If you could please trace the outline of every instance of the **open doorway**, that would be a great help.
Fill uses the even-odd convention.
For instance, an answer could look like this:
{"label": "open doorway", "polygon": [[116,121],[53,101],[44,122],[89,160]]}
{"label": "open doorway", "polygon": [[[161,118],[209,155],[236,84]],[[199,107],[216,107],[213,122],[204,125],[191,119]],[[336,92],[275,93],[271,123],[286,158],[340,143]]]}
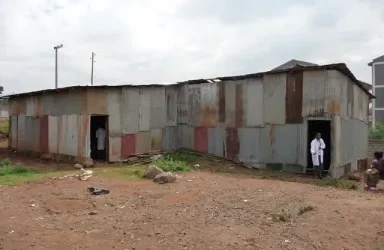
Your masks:
{"label": "open doorway", "polygon": [[90,135],[91,147],[91,158],[95,160],[103,161],[107,161],[108,159],[108,137],[109,139],[108,132],[108,116],[96,115],[92,115],[91,118],[90,125],[90,129],[91,137]]}
{"label": "open doorway", "polygon": [[321,133],[321,136],[324,141],[326,148],[324,149],[323,168],[325,173],[328,173],[331,163],[331,151],[332,147],[331,134],[331,121],[329,120],[312,120],[308,121],[308,131],[307,164],[307,170],[308,170],[312,171],[313,169],[312,158],[310,150],[310,146],[311,142],[315,137],[316,132],[317,133]]}

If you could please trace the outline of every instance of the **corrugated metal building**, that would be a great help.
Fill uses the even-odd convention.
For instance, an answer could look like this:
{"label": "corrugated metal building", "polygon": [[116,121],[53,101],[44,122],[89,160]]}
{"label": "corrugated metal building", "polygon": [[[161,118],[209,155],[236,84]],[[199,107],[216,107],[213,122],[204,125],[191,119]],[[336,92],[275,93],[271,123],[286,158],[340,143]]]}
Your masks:
{"label": "corrugated metal building", "polygon": [[107,132],[107,148],[106,159],[111,162],[123,160],[133,154],[162,149],[169,150],[183,147],[228,158],[254,167],[280,170],[299,173],[304,173],[310,164],[309,143],[316,132],[321,132],[327,145],[325,156],[325,166],[333,177],[340,177],[352,170],[366,167],[368,146],[368,102],[373,96],[365,89],[344,64],[327,65],[274,71],[245,75],[186,81],[173,85],[120,86],[80,86],[40,91],[9,96],[10,128],[10,148],[20,151],[29,151],[38,154],[49,154],[55,157],[76,157],[85,158],[92,157],[94,132],[92,128],[93,120],[97,117],[104,119]]}

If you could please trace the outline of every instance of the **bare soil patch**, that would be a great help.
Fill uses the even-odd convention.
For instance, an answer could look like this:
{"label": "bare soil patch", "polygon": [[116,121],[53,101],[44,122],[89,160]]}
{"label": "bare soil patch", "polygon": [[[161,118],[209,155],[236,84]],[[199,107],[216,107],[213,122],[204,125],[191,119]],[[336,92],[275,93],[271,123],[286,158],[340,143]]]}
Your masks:
{"label": "bare soil patch", "polygon": [[[47,179],[16,186],[0,186],[0,249],[307,249],[377,249],[384,244],[384,195],[358,191],[347,191],[305,184],[273,180],[248,178],[245,174],[238,175],[197,171],[185,174],[176,183],[160,185],[148,180],[126,180],[114,177],[95,176],[84,182],[74,179],[57,180]],[[104,187],[110,189],[110,195],[92,196],[86,191],[88,186]]]}

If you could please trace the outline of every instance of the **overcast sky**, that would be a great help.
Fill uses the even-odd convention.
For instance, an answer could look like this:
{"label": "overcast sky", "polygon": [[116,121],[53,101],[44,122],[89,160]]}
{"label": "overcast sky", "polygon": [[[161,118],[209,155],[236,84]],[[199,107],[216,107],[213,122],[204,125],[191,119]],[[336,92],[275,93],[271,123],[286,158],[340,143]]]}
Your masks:
{"label": "overcast sky", "polygon": [[91,58],[92,50],[96,53],[95,62],[94,84],[101,85],[160,83],[173,82],[191,79],[258,72],[268,70],[293,58],[321,64],[340,62],[345,62],[359,79],[371,83],[371,72],[367,64],[370,60],[384,54],[384,0],[202,0],[19,0],[0,0],[0,85],[4,86],[6,93],[18,93],[54,87],[54,46],[63,43],[64,47],[59,50],[59,87],[90,84]]}

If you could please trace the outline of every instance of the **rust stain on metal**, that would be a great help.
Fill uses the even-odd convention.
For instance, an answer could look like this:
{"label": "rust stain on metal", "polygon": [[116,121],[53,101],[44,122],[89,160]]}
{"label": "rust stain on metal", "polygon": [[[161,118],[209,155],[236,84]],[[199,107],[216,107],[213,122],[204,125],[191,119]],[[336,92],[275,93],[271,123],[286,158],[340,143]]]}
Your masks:
{"label": "rust stain on metal", "polygon": [[155,151],[156,150],[161,150],[162,148],[162,129],[153,129],[151,132],[151,150]]}
{"label": "rust stain on metal", "polygon": [[208,153],[208,128],[206,127],[195,127],[194,130],[194,149],[197,151],[205,153]]}
{"label": "rust stain on metal", "polygon": [[243,116],[244,112],[243,105],[243,85],[236,85],[235,98],[235,126],[238,127],[242,127],[243,125]]}
{"label": "rust stain on metal", "polygon": [[87,91],[87,112],[88,114],[107,115],[108,111],[107,108],[107,94],[106,89],[91,89],[90,87]]}
{"label": "rust stain on metal", "polygon": [[43,105],[42,96],[40,95],[35,97],[35,103],[34,101],[35,107],[35,113],[38,117],[42,117],[44,114],[44,109]]}
{"label": "rust stain on metal", "polygon": [[122,135],[121,138],[121,158],[123,159],[128,157],[136,153],[136,134],[129,134],[125,135]]}
{"label": "rust stain on metal", "polygon": [[327,106],[327,110],[330,114],[339,115],[341,114],[341,106],[339,101],[332,99],[334,100],[329,100]]}
{"label": "rust stain on metal", "polygon": [[226,155],[228,159],[236,161],[238,160],[238,157],[240,146],[237,128],[226,128],[226,144],[227,150]]}
{"label": "rust stain on metal", "polygon": [[40,122],[40,152],[43,153],[48,153],[49,151],[49,133],[48,128],[49,130],[49,124],[48,120],[49,120],[47,115],[45,115],[41,117]]}
{"label": "rust stain on metal", "polygon": [[11,115],[18,115],[20,112],[19,108],[20,109],[18,100],[16,99],[14,100],[10,100],[9,105],[10,105],[10,109],[9,107]]}
{"label": "rust stain on metal", "polygon": [[275,151],[275,140],[276,142],[275,133],[275,125],[271,124],[269,127],[269,140],[272,151],[272,155]]}
{"label": "rust stain on metal", "polygon": [[78,124],[77,124],[79,136],[80,137],[78,140],[78,156],[86,157],[87,156],[86,154],[88,145],[87,144],[87,138],[88,134],[89,122],[90,116],[86,115],[80,115],[82,116],[78,116]]}
{"label": "rust stain on metal", "polygon": [[303,95],[303,71],[298,71],[287,75],[286,82],[286,106],[285,104],[286,112],[286,123],[291,124],[302,123],[303,119],[302,117]]}
{"label": "rust stain on metal", "polygon": [[366,158],[362,159],[357,160],[357,170],[361,172],[364,171],[366,171],[368,168],[368,159]]}
{"label": "rust stain on metal", "polygon": [[224,83],[220,83],[219,85],[218,83],[219,93],[219,122],[221,123],[225,123],[225,115],[226,111],[225,104],[225,87]]}

